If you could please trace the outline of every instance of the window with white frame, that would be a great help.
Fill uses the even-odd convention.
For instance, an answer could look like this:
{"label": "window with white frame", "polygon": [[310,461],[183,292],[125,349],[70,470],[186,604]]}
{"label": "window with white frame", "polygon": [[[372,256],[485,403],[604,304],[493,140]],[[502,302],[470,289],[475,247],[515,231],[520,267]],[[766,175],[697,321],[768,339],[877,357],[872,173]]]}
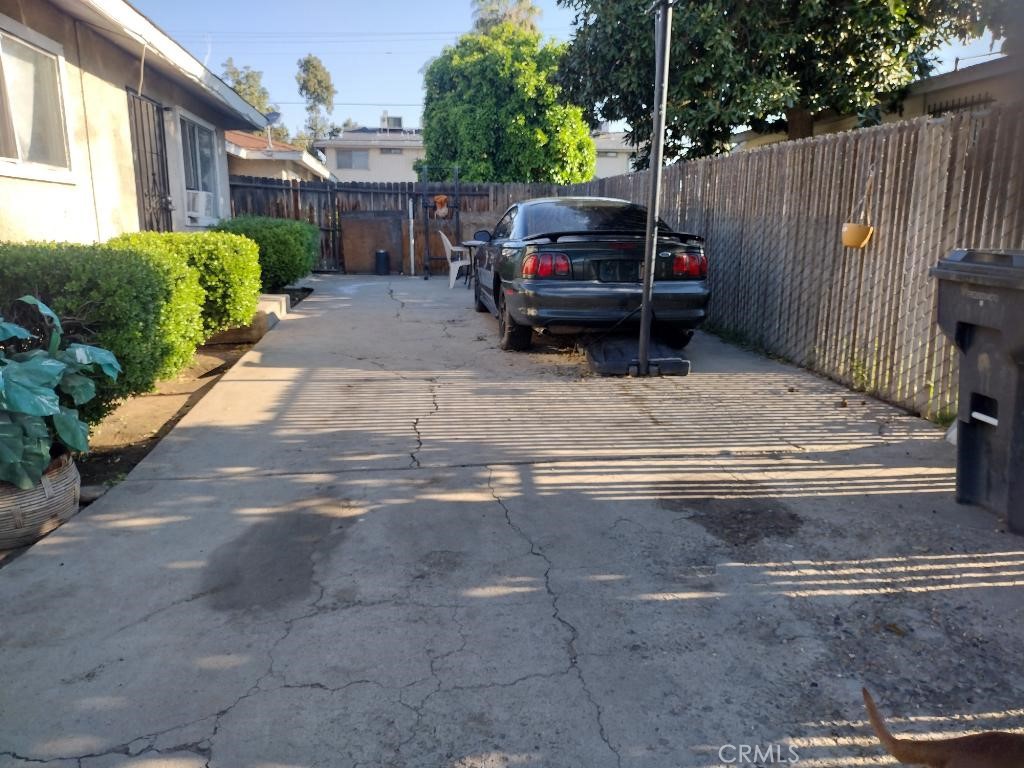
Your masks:
{"label": "window with white frame", "polygon": [[60,46],[0,15],[0,158],[14,163],[52,169],[70,169],[70,164],[61,81],[62,68],[62,51]]}
{"label": "window with white frame", "polygon": [[337,150],[337,169],[352,169],[369,170],[369,150]]}
{"label": "window with white frame", "polygon": [[217,172],[215,136],[213,130],[184,117],[180,117],[186,196],[186,215],[191,224],[202,223],[216,218]]}

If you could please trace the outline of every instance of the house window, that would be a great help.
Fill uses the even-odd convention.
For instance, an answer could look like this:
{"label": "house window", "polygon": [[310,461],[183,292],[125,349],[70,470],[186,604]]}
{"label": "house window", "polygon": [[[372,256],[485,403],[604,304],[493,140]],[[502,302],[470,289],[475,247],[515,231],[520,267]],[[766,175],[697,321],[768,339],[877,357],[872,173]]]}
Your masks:
{"label": "house window", "polygon": [[182,141],[185,167],[186,190],[216,193],[216,173],[214,132],[185,118],[181,118]]}
{"label": "house window", "polygon": [[[68,170],[70,165],[61,86],[59,46],[54,45],[54,53],[0,29],[0,158]],[[0,17],[0,23],[5,22],[5,17]]]}
{"label": "house window", "polygon": [[369,150],[337,150],[337,168],[342,169],[350,169],[369,170]]}
{"label": "house window", "polygon": [[381,148],[380,150],[381,154],[388,155],[401,155],[404,151],[400,148]]}
{"label": "house window", "polygon": [[186,194],[186,215],[189,224],[206,224],[217,218],[216,202],[217,184],[217,171],[215,138],[213,130],[181,116],[180,120]]}

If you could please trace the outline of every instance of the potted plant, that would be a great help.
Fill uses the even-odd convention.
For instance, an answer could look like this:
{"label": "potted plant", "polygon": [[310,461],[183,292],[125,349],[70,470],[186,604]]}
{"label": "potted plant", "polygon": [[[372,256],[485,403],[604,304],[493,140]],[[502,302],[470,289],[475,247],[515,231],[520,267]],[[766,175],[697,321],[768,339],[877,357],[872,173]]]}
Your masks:
{"label": "potted plant", "polygon": [[23,296],[13,311],[18,320],[23,313],[27,319],[21,324],[0,319],[0,549],[30,544],[77,513],[80,479],[70,453],[88,451],[88,427],[75,409],[95,397],[95,377],[102,375],[115,381],[122,368],[110,351],[82,343],[63,344],[61,321],[51,309],[33,296]]}

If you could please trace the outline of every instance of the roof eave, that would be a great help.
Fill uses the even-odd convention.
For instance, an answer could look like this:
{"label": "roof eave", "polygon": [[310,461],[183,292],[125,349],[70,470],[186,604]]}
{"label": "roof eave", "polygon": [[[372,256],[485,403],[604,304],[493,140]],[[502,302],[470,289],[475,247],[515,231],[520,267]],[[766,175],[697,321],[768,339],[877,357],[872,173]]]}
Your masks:
{"label": "roof eave", "polygon": [[268,125],[267,118],[151,21],[124,0],[51,0],[72,17],[95,24],[97,16],[106,23],[97,25],[99,30],[120,37],[118,43],[132,41],[138,45],[139,49],[129,52],[141,54],[144,48],[148,62],[155,57],[188,84],[199,90],[223,109],[238,116],[244,125],[252,128],[263,129]]}

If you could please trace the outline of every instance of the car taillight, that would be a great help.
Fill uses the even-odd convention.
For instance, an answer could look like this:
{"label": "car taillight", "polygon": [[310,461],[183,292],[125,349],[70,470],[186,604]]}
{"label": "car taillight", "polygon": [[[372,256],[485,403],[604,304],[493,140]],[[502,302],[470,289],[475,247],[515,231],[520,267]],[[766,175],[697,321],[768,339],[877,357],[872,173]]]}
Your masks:
{"label": "car taillight", "polygon": [[523,277],[549,278],[554,277],[568,277],[571,272],[571,264],[568,255],[564,253],[541,252],[530,255],[524,260],[522,270]]}
{"label": "car taillight", "polygon": [[536,254],[531,254],[523,261],[522,272],[523,277],[535,277],[538,270],[538,258]]}
{"label": "car taillight", "polygon": [[682,277],[705,278],[707,275],[708,264],[706,255],[702,252],[698,253],[679,253],[674,256],[673,261],[673,275],[677,277]]}

